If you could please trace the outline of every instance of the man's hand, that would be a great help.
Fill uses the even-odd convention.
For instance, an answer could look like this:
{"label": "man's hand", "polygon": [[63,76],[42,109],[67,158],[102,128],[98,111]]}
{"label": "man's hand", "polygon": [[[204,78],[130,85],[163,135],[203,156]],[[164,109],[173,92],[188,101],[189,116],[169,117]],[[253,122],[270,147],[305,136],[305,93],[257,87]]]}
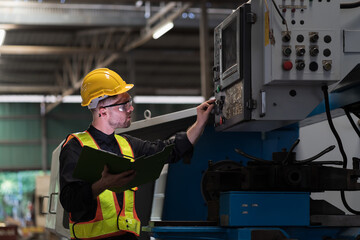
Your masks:
{"label": "man's hand", "polygon": [[92,185],[92,189],[94,198],[95,198],[101,193],[107,189],[109,188],[116,187],[120,187],[124,186],[133,180],[136,174],[137,173],[133,170],[126,171],[119,174],[113,174],[109,173],[109,169],[105,164],[101,179],[96,182]]}
{"label": "man's hand", "polygon": [[187,135],[190,142],[191,142],[194,146],[197,141],[202,133],[205,127],[211,112],[214,106],[215,99],[214,99],[206,101],[197,107],[197,119],[195,123],[187,130]]}
{"label": "man's hand", "polygon": [[201,125],[203,125],[205,126],[207,122],[210,115],[211,111],[214,107],[215,99],[211,99],[213,100],[209,100],[203,103],[197,107],[197,120],[196,122]]}

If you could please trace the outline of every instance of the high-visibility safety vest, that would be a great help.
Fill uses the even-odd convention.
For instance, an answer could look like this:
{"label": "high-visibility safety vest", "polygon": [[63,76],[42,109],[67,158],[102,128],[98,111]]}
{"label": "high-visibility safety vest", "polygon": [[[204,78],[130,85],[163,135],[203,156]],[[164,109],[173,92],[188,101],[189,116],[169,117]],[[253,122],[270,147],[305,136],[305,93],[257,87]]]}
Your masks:
{"label": "high-visibility safety vest", "polygon": [[[73,222],[71,219],[71,214],[70,212],[69,224],[71,239],[96,239],[121,235],[129,232],[139,236],[140,233],[141,223],[136,213],[135,206],[135,189],[124,191],[123,204],[122,208],[119,206],[115,192],[108,190],[106,190],[97,197],[97,209],[95,218],[87,222]],[[73,137],[77,138],[82,146],[88,146],[96,149],[100,149],[95,141],[89,133],[86,130],[85,132],[75,133],[70,135],[64,145]],[[134,161],[134,155],[131,146],[125,138],[115,134],[115,137],[118,143],[120,149],[124,157],[129,156],[130,161]]]}

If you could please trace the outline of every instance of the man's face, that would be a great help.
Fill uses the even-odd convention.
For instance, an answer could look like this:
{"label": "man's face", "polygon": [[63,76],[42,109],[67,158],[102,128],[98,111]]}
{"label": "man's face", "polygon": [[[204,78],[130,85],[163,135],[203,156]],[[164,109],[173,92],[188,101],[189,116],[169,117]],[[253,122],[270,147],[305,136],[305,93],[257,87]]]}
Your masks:
{"label": "man's face", "polygon": [[[111,127],[115,129],[118,128],[126,128],[130,126],[131,124],[131,115],[134,109],[132,105],[129,103],[126,104],[109,107],[107,107],[108,117],[108,122]],[[130,95],[127,93],[122,93],[124,94],[117,95],[116,99],[108,105],[112,105],[125,103],[130,101],[131,99]]]}

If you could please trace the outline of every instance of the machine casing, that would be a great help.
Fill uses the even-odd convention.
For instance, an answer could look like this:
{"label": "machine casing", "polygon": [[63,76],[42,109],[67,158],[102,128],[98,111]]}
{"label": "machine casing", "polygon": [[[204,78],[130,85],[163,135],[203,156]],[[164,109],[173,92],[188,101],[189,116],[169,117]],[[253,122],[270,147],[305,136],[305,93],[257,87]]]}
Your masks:
{"label": "machine casing", "polygon": [[220,225],[226,227],[265,226],[308,226],[310,222],[310,202],[309,193],[297,192],[245,192],[237,192],[231,191],[229,192],[222,192],[220,195]]}

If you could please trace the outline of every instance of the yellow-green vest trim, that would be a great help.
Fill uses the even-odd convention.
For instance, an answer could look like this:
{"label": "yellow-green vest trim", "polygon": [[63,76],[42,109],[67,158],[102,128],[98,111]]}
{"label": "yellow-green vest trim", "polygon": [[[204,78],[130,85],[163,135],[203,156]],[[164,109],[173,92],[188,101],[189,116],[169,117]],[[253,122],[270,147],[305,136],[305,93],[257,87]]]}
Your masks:
{"label": "yellow-green vest trim", "polygon": [[[141,223],[136,213],[135,206],[135,190],[138,188],[132,188],[134,189],[124,191],[123,205],[121,209],[118,203],[115,192],[106,190],[97,197],[97,210],[95,218],[87,222],[73,222],[71,219],[71,212],[70,214],[69,225],[71,237],[73,239],[96,239],[115,236],[125,234],[127,231],[139,236],[140,233]],[[82,146],[88,146],[98,150],[100,148],[89,133],[87,131],[83,132],[70,134],[66,142],[72,137],[76,137]],[[134,155],[131,147],[128,141],[124,137],[114,134],[122,154],[130,159],[134,162]]]}

